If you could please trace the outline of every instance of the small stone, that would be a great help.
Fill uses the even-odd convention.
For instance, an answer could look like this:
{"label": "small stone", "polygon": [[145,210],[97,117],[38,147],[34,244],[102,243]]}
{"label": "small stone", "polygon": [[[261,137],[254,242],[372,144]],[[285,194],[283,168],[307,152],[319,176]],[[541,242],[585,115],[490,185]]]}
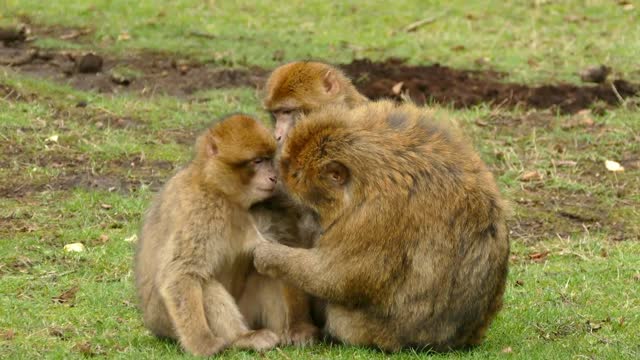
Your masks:
{"label": "small stone", "polygon": [[81,57],[77,64],[77,68],[78,72],[83,73],[96,73],[102,70],[103,62],[103,58],[93,53],[89,53]]}

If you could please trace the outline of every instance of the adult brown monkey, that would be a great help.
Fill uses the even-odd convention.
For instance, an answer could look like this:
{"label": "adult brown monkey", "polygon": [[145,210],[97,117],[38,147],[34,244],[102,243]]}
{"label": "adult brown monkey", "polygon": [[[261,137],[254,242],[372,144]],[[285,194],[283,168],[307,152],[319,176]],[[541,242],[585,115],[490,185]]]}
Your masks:
{"label": "adult brown monkey", "polygon": [[412,104],[398,105],[383,100],[352,109],[337,106],[311,113],[294,128],[284,146],[280,163],[283,179],[290,194],[317,214],[323,232],[313,249],[295,249],[272,243],[261,243],[255,248],[254,263],[258,271],[281,279],[328,302],[326,332],[348,344],[377,347],[387,351],[397,351],[405,347],[427,347],[441,351],[475,345],[482,341],[487,328],[501,307],[508,266],[509,243],[503,203],[493,177],[467,140],[455,132],[427,117],[423,111]]}

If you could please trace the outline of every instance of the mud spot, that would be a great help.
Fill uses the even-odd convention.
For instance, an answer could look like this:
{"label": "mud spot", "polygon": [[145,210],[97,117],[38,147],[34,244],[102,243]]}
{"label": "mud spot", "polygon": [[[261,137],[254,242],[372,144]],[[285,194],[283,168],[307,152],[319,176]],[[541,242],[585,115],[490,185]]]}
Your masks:
{"label": "mud spot", "polygon": [[571,84],[555,84],[535,86],[531,87],[523,84],[501,82],[504,75],[493,71],[480,71],[458,70],[437,64],[425,66],[411,66],[398,59],[390,59],[384,62],[373,62],[364,58],[341,67],[354,81],[359,90],[368,97],[374,99],[388,97],[398,99],[406,95],[419,104],[431,102],[461,108],[487,103],[495,106],[508,107],[520,106],[538,109],[556,109],[564,113],[574,113],[590,107],[597,102],[603,102],[610,106],[619,106],[620,98],[624,99],[637,95],[640,87],[625,80],[615,80],[609,84],[579,86]]}
{"label": "mud spot", "polygon": [[[408,97],[418,104],[435,103],[461,108],[469,107],[485,103],[504,108],[519,106],[526,108],[558,110],[563,113],[573,113],[592,107],[611,107],[620,105],[621,101],[639,94],[640,85],[621,79],[599,84],[581,86],[563,83],[534,86],[503,81],[504,75],[495,71],[457,70],[439,64],[411,66],[398,59],[389,59],[381,63],[363,59],[339,66],[353,79],[357,88],[371,99],[387,98],[400,99]],[[82,61],[89,52],[41,50],[23,42],[0,48],[0,62],[20,72],[51,79],[67,84],[81,90],[89,90],[105,93],[135,92],[144,96],[161,95],[188,97],[199,91],[221,88],[246,87],[261,88],[270,71],[260,68],[226,68],[179,58],[174,55],[145,52],[123,57],[118,57],[96,51],[97,55],[102,61],[99,72],[84,74]],[[57,29],[47,28],[34,30],[36,36],[55,36],[62,38],[78,34],[86,34],[88,30],[78,29]]]}
{"label": "mud spot", "polygon": [[75,189],[83,189],[116,192],[126,194],[138,191],[143,185],[157,191],[175,170],[174,164],[167,161],[153,160],[149,161],[140,156],[124,159],[116,159],[95,164],[87,155],[74,156],[73,154],[59,152],[61,153],[43,153],[30,160],[21,159],[18,154],[13,157],[18,163],[35,165],[42,168],[54,169],[58,171],[31,174],[28,182],[21,176],[26,170],[24,164],[10,170],[15,172],[15,176],[8,176],[4,181],[0,182],[0,197],[13,198],[21,198],[48,191],[67,191]]}
{"label": "mud spot", "polygon": [[268,72],[260,68],[244,69],[234,69],[215,67],[192,61],[177,59],[165,54],[143,53],[120,58],[102,54],[97,55],[101,60],[100,66],[94,66],[88,73],[84,63],[88,52],[43,50],[20,44],[10,47],[0,47],[0,63],[19,72],[60,82],[81,90],[89,90],[108,94],[126,92],[134,92],[145,96],[164,95],[186,97],[198,91],[220,88],[246,87],[258,87],[265,79]]}

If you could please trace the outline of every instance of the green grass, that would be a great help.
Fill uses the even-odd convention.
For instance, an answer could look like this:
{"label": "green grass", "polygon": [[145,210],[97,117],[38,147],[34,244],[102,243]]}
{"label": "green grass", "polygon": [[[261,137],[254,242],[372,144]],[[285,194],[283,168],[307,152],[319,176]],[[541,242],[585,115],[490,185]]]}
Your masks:
{"label": "green grass", "polygon": [[[0,84],[15,90],[13,96],[0,92],[0,339],[0,358],[75,358],[97,355],[119,358],[189,358],[174,343],[157,340],[145,330],[136,307],[131,272],[133,245],[125,240],[137,232],[141,216],[156,188],[189,159],[195,134],[223,114],[238,111],[253,113],[264,119],[254,89],[214,89],[196,95],[209,101],[167,97],[140,97],[130,94],[109,96],[77,90],[0,67]],[[275,2],[153,1],[66,1],[43,5],[37,0],[5,0],[0,15],[0,24],[15,24],[28,18],[37,27],[71,26],[92,28],[92,34],[71,42],[44,36],[35,41],[41,47],[93,49],[119,54],[148,50],[167,52],[227,66],[275,66],[274,53],[284,51],[283,61],[309,57],[345,63],[358,56],[382,59],[391,56],[405,57],[414,63],[438,62],[454,67],[475,68],[477,58],[488,58],[490,66],[509,73],[512,79],[529,82],[576,81],[576,73],[585,65],[605,63],[627,78],[639,79],[640,28],[636,25],[639,9],[627,10],[613,1],[523,1],[511,6],[494,0],[480,3],[400,1],[391,6],[368,2],[291,2],[274,7]],[[436,116],[453,121],[472,138],[485,161],[491,166],[512,209],[512,258],[504,309],[493,324],[484,343],[474,350],[432,357],[458,359],[513,358],[539,359],[582,358],[615,359],[640,357],[640,171],[633,167],[617,175],[604,169],[604,161],[637,157],[640,152],[640,115],[631,107],[613,109],[594,118],[596,126],[566,128],[572,117],[481,107],[465,110],[436,107]],[[287,348],[266,353],[267,358],[316,359],[425,358],[432,355],[407,352],[391,356],[372,350],[341,346],[322,345],[307,349]],[[435,20],[412,33],[398,31],[411,22],[434,16]],[[77,254],[64,253],[63,246],[81,241],[88,250]],[[522,173],[536,170],[544,174],[542,181],[522,182]],[[255,358],[249,352],[227,352],[222,358]],[[78,291],[62,304],[53,300],[76,286]],[[192,36],[194,32],[216,35],[214,39]],[[529,255],[548,252],[540,262]],[[575,166],[558,166],[561,161],[576,161]],[[131,35],[129,40],[117,40],[123,31]],[[87,101],[88,107],[75,107],[79,101]]]}
{"label": "green grass", "polygon": [[[415,63],[439,62],[456,67],[472,67],[478,59],[486,59],[491,66],[507,71],[517,80],[545,80],[554,79],[575,81],[577,71],[585,66],[602,63],[610,64],[619,74],[639,77],[636,60],[640,41],[640,29],[637,25],[639,7],[629,10],[613,1],[521,1],[508,5],[496,0],[473,2],[458,0],[448,2],[411,0],[395,1],[392,6],[377,2],[344,1],[340,2],[322,1],[259,2],[251,1],[204,1],[182,0],[168,2],[138,1],[113,0],[56,2],[44,7],[38,0],[6,0],[5,13],[0,15],[0,22],[11,23],[21,16],[42,24],[62,24],[95,29],[88,44],[95,43],[112,51],[128,52],[132,49],[149,49],[186,54],[202,60],[242,66],[249,65],[276,66],[279,62],[276,52],[283,52],[285,61],[306,58],[326,59],[335,62],[346,62],[355,57],[386,58],[391,56],[404,57]],[[407,25],[422,19],[434,20],[410,33],[402,31]],[[39,40],[43,45],[60,46],[61,40]],[[129,34],[129,40],[117,40],[122,33]],[[211,34],[212,39],[193,34]]]}

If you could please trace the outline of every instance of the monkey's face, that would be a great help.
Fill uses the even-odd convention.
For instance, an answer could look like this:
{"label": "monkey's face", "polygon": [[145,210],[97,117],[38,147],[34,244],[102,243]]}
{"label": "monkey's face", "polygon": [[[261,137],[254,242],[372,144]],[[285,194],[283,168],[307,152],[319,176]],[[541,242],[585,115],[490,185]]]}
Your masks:
{"label": "monkey's face", "polygon": [[279,146],[283,144],[287,137],[289,132],[295,125],[301,115],[310,113],[328,104],[338,101],[342,90],[335,72],[332,68],[325,64],[313,62],[296,62],[281,66],[272,72],[266,84],[266,95],[264,99],[264,107],[271,114],[274,125],[275,136]]}
{"label": "monkey's face", "polygon": [[350,177],[350,171],[344,164],[336,160],[322,159],[306,161],[304,156],[292,157],[287,154],[280,161],[282,177],[286,187],[296,200],[316,211],[323,222],[330,221],[347,205],[348,195],[348,188]]}
{"label": "monkey's face", "polygon": [[242,206],[248,207],[271,196],[276,188],[277,174],[273,160],[276,149],[276,142],[269,130],[253,118],[243,115],[234,115],[225,119],[206,132],[198,141],[196,163],[201,164],[202,171],[208,183]]}
{"label": "monkey's face", "polygon": [[272,110],[270,113],[274,129],[274,134],[277,142],[280,145],[285,141],[290,131],[294,126],[296,122],[304,112],[302,108],[293,106],[287,107],[280,107]]}
{"label": "monkey's face", "polygon": [[264,157],[258,157],[250,160],[245,166],[248,167],[248,170],[252,175],[251,179],[248,185],[248,189],[249,203],[252,204],[264,200],[272,195],[275,190],[277,182],[277,173],[272,158]]}

